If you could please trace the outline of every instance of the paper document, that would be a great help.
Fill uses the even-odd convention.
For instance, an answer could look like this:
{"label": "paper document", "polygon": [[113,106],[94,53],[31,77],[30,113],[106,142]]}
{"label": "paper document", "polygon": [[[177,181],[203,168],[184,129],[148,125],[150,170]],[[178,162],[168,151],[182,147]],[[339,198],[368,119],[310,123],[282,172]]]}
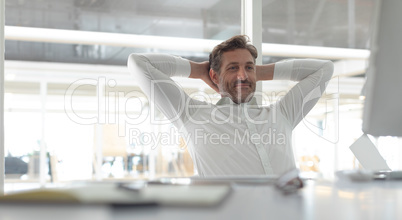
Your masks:
{"label": "paper document", "polygon": [[375,145],[374,145],[366,134],[364,134],[350,146],[351,151],[352,151],[364,169],[369,170],[376,171],[380,171],[390,170],[390,169],[383,157],[380,154]]}
{"label": "paper document", "polygon": [[145,185],[140,189],[135,189],[131,190],[127,188],[118,187],[118,184],[107,183],[103,184],[98,183],[79,186],[56,188],[48,188],[31,190],[12,193],[0,197],[0,202],[41,203],[58,203],[62,204],[67,203],[92,204],[103,204],[119,206],[152,205],[187,206],[213,206],[219,203],[230,193],[231,189],[230,185],[219,184],[209,185]]}

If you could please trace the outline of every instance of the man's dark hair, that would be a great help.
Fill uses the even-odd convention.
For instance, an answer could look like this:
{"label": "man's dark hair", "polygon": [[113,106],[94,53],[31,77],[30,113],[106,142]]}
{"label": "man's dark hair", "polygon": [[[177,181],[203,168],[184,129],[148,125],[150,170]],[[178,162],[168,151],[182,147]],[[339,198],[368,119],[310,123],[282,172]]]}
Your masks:
{"label": "man's dark hair", "polygon": [[229,39],[214,47],[214,48],[209,57],[210,68],[214,70],[215,72],[220,73],[220,68],[221,64],[222,56],[224,52],[232,51],[236,49],[247,49],[255,60],[257,58],[258,54],[257,49],[251,44],[249,39],[248,36],[244,35],[236,35]]}

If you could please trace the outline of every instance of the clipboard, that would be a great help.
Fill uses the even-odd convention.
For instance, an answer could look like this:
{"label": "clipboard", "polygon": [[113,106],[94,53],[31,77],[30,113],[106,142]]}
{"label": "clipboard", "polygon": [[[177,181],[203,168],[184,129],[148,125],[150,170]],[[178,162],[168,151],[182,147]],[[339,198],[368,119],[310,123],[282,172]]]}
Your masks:
{"label": "clipboard", "polygon": [[133,181],[122,183],[93,183],[67,187],[44,188],[10,193],[0,197],[0,203],[25,203],[64,204],[101,205],[110,205],[115,207],[136,206],[186,206],[207,207],[219,205],[230,193],[232,189],[229,184],[205,184],[201,185],[169,184],[149,184],[142,182],[137,182]]}

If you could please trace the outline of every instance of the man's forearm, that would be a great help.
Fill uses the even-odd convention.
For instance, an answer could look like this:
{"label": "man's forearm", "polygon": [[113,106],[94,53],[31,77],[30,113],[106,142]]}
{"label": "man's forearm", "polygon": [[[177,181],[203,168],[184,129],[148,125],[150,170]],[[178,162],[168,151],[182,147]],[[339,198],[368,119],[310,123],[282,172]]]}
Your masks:
{"label": "man's forearm", "polygon": [[257,81],[270,80],[274,79],[273,78],[275,66],[275,63],[270,63],[272,64],[258,65],[256,67],[256,73]]}
{"label": "man's forearm", "polygon": [[303,80],[313,74],[317,72],[321,72],[326,80],[328,77],[331,78],[333,70],[333,63],[328,60],[306,59],[293,59],[281,61],[276,63],[274,76],[274,80],[289,80],[299,82]]}
{"label": "man's forearm", "polygon": [[178,57],[166,54],[136,54],[134,53],[129,56],[128,61],[128,67],[130,72],[137,75],[140,74],[144,76],[144,82],[161,78],[161,77],[165,79],[164,76],[171,77],[175,76],[184,77],[188,77],[190,72],[190,65],[188,60]]}

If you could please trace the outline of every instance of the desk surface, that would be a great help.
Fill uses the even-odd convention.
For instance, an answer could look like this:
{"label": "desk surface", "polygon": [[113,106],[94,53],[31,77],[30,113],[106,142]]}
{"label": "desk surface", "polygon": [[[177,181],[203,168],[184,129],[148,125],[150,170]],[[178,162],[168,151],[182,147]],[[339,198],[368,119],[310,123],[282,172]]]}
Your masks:
{"label": "desk surface", "polygon": [[14,220],[21,219],[56,219],[60,220],[67,219],[96,219],[100,220],[107,219],[175,219],[189,219],[193,220],[202,219],[287,219],[392,219],[402,219],[402,181],[345,182],[308,181],[303,189],[294,194],[285,195],[273,186],[269,185],[234,185],[233,193],[217,208],[161,207],[112,208],[108,206],[46,205],[32,205],[0,204],[0,219]]}

